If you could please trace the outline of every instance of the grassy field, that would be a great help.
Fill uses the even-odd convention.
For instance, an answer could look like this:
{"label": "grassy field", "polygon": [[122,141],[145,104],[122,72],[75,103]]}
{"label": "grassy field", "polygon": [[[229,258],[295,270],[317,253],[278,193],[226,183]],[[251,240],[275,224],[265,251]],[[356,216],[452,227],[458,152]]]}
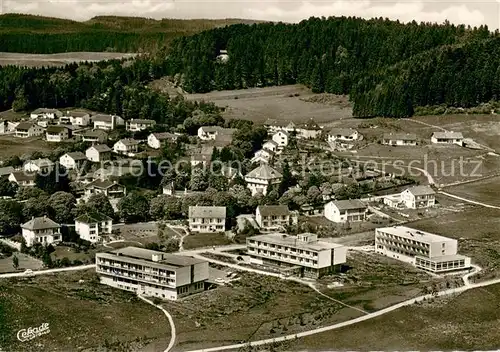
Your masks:
{"label": "grassy field", "polygon": [[452,298],[443,298],[430,303],[409,306],[377,318],[351,326],[311,336],[295,341],[274,349],[284,351],[294,351],[305,350],[310,351],[343,350],[368,351],[375,350],[498,350],[500,343],[498,339],[498,322],[500,318],[500,285],[495,285],[484,288],[471,290]]}
{"label": "grassy field", "polygon": [[462,197],[473,200],[488,204],[500,206],[500,198],[498,197],[498,193],[500,190],[500,177],[495,177],[468,184],[466,184],[450,187],[445,189],[446,192]]}
{"label": "grassy field", "polygon": [[16,53],[0,52],[0,66],[5,65],[15,65],[32,67],[51,66],[62,66],[74,62],[82,62],[86,61],[90,62],[95,61],[114,59],[130,58],[135,56],[137,54],[108,52],[76,52],[68,53],[46,54],[34,54]]}
{"label": "grassy field", "polygon": [[234,243],[224,235],[226,234],[216,233],[195,233],[197,234],[192,234],[184,238],[184,246],[183,244],[185,250],[191,249],[205,247],[227,245]]}
{"label": "grassy field", "polygon": [[[158,228],[156,223],[139,223],[135,224],[126,224],[118,227],[120,237],[124,240],[132,242],[139,242],[143,244],[154,242],[158,243],[162,241],[158,236]],[[167,231],[169,236],[176,236],[176,234],[167,227],[165,231]]]}
{"label": "grassy field", "polygon": [[[106,347],[114,351],[140,350],[149,343],[154,343],[152,350],[163,350],[168,344],[170,329],[166,318],[161,311],[141,301],[132,294],[96,283],[96,274],[92,271],[86,271],[11,280],[1,280],[0,285],[0,347],[8,351],[73,351],[80,350],[93,351],[102,350]],[[39,326],[43,323],[49,323],[50,333],[29,342],[19,342],[16,337],[18,330]],[[83,279],[85,283],[77,283]]]}
{"label": "grassy field", "polygon": [[50,152],[55,146],[50,144],[43,140],[39,137],[27,138],[17,138],[11,135],[0,135],[0,159],[7,158],[12,156],[17,155],[21,157],[24,154],[30,154],[36,151],[43,152]]}
{"label": "grassy field", "polygon": [[15,270],[12,264],[12,258],[14,255],[18,257],[19,263],[18,271],[23,271],[27,269],[37,270],[42,268],[42,261],[29,256],[25,254],[19,252],[15,252],[12,256],[0,259],[0,273],[5,273],[14,272]]}

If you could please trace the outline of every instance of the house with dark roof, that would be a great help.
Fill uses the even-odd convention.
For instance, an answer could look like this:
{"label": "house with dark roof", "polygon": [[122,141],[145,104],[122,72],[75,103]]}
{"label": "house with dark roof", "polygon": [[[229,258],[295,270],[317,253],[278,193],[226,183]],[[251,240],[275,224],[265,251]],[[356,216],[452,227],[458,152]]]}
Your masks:
{"label": "house with dark roof", "polygon": [[258,193],[263,193],[261,194],[266,195],[269,187],[273,185],[279,185],[282,179],[282,174],[277,171],[270,166],[266,164],[262,164],[262,165],[249,172],[245,177],[245,180],[247,184],[247,188],[249,188],[252,194],[252,196]]}
{"label": "house with dark roof", "polygon": [[0,177],[7,177],[13,172],[15,172],[15,170],[12,166],[9,166],[5,167],[0,167]]}
{"label": "house with dark roof", "polygon": [[98,143],[103,143],[108,139],[108,135],[104,130],[100,130],[98,129],[96,130],[90,130],[86,131],[80,135],[83,142]]}
{"label": "house with dark roof", "polygon": [[119,116],[115,115],[99,114],[98,114],[91,117],[94,127],[94,129],[111,130],[115,129],[118,126],[124,125],[124,119]]}
{"label": "house with dark roof", "polygon": [[340,141],[344,142],[349,141],[356,141],[359,137],[358,131],[352,128],[333,128],[328,131],[327,136],[327,141],[330,142]]}
{"label": "house with dark roof", "polygon": [[71,130],[68,128],[62,125],[51,125],[46,128],[46,138],[47,142],[61,142],[66,140],[70,138],[71,136]]}
{"label": "house with dark roof", "polygon": [[84,164],[87,159],[86,155],[84,153],[80,152],[70,152],[63,155],[59,158],[59,163],[67,169],[69,170],[72,169],[78,169]]}
{"label": "house with dark roof", "polygon": [[402,201],[407,208],[414,209],[424,208],[431,207],[435,205],[435,191],[429,186],[422,185],[418,186],[411,187],[405,190],[401,193],[401,197]]}
{"label": "house with dark roof", "polygon": [[313,118],[311,118],[306,122],[301,124],[296,127],[297,137],[299,139],[314,139],[320,137],[322,133],[322,129]]}
{"label": "house with dark roof", "polygon": [[63,239],[60,232],[60,225],[55,222],[48,217],[44,216],[45,217],[34,217],[29,221],[21,225],[22,235],[25,241],[27,246],[30,247],[36,243],[40,243],[44,245],[47,245],[59,242]]}
{"label": "house with dark roof", "polygon": [[84,198],[89,199],[92,195],[101,193],[109,198],[116,199],[124,197],[126,194],[126,187],[114,181],[107,180],[103,179],[97,179],[85,186],[85,191]]}
{"label": "house with dark roof", "polygon": [[134,139],[130,138],[125,138],[118,141],[114,144],[113,149],[114,152],[119,154],[132,155],[138,152],[138,150],[139,142]]}
{"label": "house with dark roof", "polygon": [[66,111],[64,115],[59,118],[59,123],[62,124],[70,124],[74,126],[82,126],[80,127],[88,126],[90,123],[90,115],[87,111],[74,110],[68,111],[70,110]]}
{"label": "house with dark roof", "polygon": [[382,144],[386,145],[397,146],[413,146],[417,145],[417,138],[416,134],[410,133],[387,133],[383,135]]}
{"label": "house with dark roof", "polygon": [[46,158],[39,158],[41,159],[29,160],[28,160],[24,163],[23,168],[24,171],[30,173],[40,173],[47,174],[54,169],[55,165],[55,163],[50,160]]}
{"label": "house with dark roof", "polygon": [[141,131],[145,130],[154,126],[155,126],[156,122],[154,120],[146,119],[132,119],[127,121],[126,122],[126,130],[134,132]]}
{"label": "house with dark roof", "polygon": [[168,141],[174,142],[178,139],[178,135],[171,133],[167,132],[163,132],[161,133],[151,133],[148,137],[147,142],[148,146],[154,149],[160,149],[165,142]]}
{"label": "house with dark roof", "polygon": [[63,115],[62,112],[56,109],[42,108],[35,109],[37,110],[32,111],[30,115],[31,119],[52,119],[50,120],[58,119]]}
{"label": "house with dark roof", "polygon": [[85,154],[88,160],[92,162],[99,162],[111,159],[111,155],[112,151],[107,145],[103,144],[96,144],[98,145],[94,145],[87,149]]}
{"label": "house with dark roof", "polygon": [[26,138],[39,136],[43,135],[44,131],[43,127],[31,122],[21,122],[16,126],[15,131],[15,136],[21,138]]}
{"label": "house with dark roof", "polygon": [[215,140],[223,138],[232,138],[232,136],[236,131],[236,129],[226,128],[225,128],[218,126],[203,126],[198,129],[198,137],[202,140],[208,141],[209,140]]}
{"label": "house with dark roof", "polygon": [[324,206],[324,216],[329,220],[336,223],[357,222],[366,220],[367,207],[364,203],[359,200],[355,199],[356,200],[345,200],[331,201]]}
{"label": "house with dark roof", "polygon": [[290,225],[290,212],[287,205],[264,205],[262,206],[258,206],[256,210],[256,215],[255,219],[261,230],[268,231],[273,231],[282,230],[286,228],[286,226]]}
{"label": "house with dark roof", "polygon": [[442,132],[434,132],[431,137],[431,143],[436,144],[455,144],[461,146],[463,145],[463,140],[464,138],[462,132],[444,131]]}
{"label": "house with dark roof", "polygon": [[23,187],[33,187],[35,186],[35,182],[36,174],[34,173],[29,173],[22,171],[16,171],[9,174],[8,179],[9,181],[17,184],[18,186]]}
{"label": "house with dark roof", "polygon": [[225,232],[226,211],[226,207],[218,206],[190,206],[188,211],[189,227],[190,231],[195,232],[205,233],[216,232]]}
{"label": "house with dark roof", "polygon": [[102,241],[102,236],[106,234],[111,234],[112,230],[112,218],[108,217],[108,216],[101,213],[88,213],[75,218],[75,230],[81,239],[94,243]]}

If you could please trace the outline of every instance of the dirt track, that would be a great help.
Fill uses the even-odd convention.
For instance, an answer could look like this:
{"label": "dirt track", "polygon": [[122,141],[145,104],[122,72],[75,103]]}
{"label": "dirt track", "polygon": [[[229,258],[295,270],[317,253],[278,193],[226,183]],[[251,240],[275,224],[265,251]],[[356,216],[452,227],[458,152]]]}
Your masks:
{"label": "dirt track", "polygon": [[0,52],[0,65],[14,65],[34,67],[49,66],[61,66],[72,62],[91,61],[96,61],[112,59],[128,58],[136,56],[138,54],[125,53],[103,52],[75,52],[51,54],[34,54],[16,53]]}

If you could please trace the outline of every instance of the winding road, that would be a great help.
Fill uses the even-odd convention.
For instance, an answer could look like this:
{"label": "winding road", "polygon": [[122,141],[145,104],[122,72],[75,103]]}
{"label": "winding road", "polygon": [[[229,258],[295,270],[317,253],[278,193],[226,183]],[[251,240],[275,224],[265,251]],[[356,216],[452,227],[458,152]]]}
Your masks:
{"label": "winding road", "polygon": [[170,341],[168,346],[164,351],[164,352],[168,352],[174,347],[176,338],[176,329],[173,318],[169,312],[159,305],[154,304],[151,300],[148,299],[143,296],[138,294],[138,296],[140,299],[162,311],[166,316],[169,322],[171,329],[171,336]]}

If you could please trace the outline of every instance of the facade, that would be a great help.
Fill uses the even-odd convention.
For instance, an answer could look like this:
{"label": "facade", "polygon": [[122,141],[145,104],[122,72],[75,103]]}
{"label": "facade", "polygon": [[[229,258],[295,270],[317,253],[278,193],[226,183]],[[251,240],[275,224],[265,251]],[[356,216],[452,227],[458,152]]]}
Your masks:
{"label": "facade", "polygon": [[212,232],[225,232],[226,211],[226,207],[214,206],[189,206],[189,227],[190,231],[195,232],[207,233]]}
{"label": "facade", "polygon": [[254,156],[251,160],[252,163],[270,163],[273,158],[275,154],[274,152],[265,148],[264,148],[257,151]]}
{"label": "facade", "polygon": [[319,240],[315,234],[305,233],[294,236],[278,233],[253,236],[246,239],[247,251],[253,263],[261,265],[267,265],[279,269],[284,273],[301,277],[317,278],[335,271],[338,266],[346,262],[347,247],[338,244]]}
{"label": "facade", "polygon": [[113,115],[100,114],[92,116],[92,120],[94,127],[94,129],[111,130],[115,129],[118,126],[124,125],[124,120],[119,116]]}
{"label": "facade", "polygon": [[441,273],[449,271],[461,270],[469,268],[471,263],[470,258],[457,254],[458,247],[457,240],[426,232],[417,230],[404,226],[393,226],[395,227],[377,228],[375,231],[375,252],[395,259],[409,263],[419,268],[436,273]]}
{"label": "facade", "polygon": [[105,253],[96,253],[96,272],[100,278],[101,283],[124,290],[147,296],[173,300],[196,293],[203,292],[205,288],[205,283],[209,277],[209,269],[208,262],[190,257],[170,254],[134,247],[128,247]]}
{"label": "facade", "polygon": [[207,141],[210,140],[217,140],[218,137],[223,136],[232,136],[232,135],[236,130],[237,129],[222,128],[224,127],[216,126],[203,126],[198,129],[198,133],[197,134],[199,139]]}
{"label": "facade", "polygon": [[153,120],[145,119],[133,119],[126,121],[126,130],[134,132],[141,131],[145,130],[154,126],[157,123]]}
{"label": "facade", "polygon": [[297,137],[299,139],[314,139],[320,137],[322,133],[322,129],[316,122],[313,118],[310,118],[306,123],[300,124],[300,125],[296,127]]}
{"label": "facade", "polygon": [[342,141],[340,142],[354,141],[358,140],[359,136],[359,134],[357,130],[350,128],[332,128],[327,134],[327,141],[329,142]]}
{"label": "facade", "polygon": [[245,180],[247,184],[247,188],[249,188],[253,196],[259,193],[266,195],[269,187],[273,185],[280,185],[282,178],[282,174],[266,164],[262,164],[262,165],[251,171],[245,176]]}
{"label": "facade", "polygon": [[60,126],[54,125],[52,125],[47,127],[46,132],[46,138],[47,142],[62,142],[69,139],[71,136],[71,130],[66,127],[59,125]]}
{"label": "facade", "polygon": [[7,179],[11,182],[16,183],[18,186],[23,187],[33,187],[35,186],[35,182],[36,174],[32,173],[33,174],[28,174],[24,172],[20,171],[16,172],[11,172]]}
{"label": "facade", "polygon": [[44,128],[34,123],[28,122],[20,122],[16,127],[15,132],[15,136],[21,138],[26,138],[39,136],[43,135],[44,131]]}
{"label": "facade", "polygon": [[278,231],[283,229],[290,224],[290,212],[287,206],[283,205],[266,205],[264,206],[258,206],[256,210],[256,215],[255,219],[260,228],[265,231]]}
{"label": "facade", "polygon": [[411,187],[405,190],[401,193],[401,197],[402,201],[407,208],[414,209],[424,208],[431,207],[435,205],[435,193],[433,189],[429,186],[414,186],[416,187]]}
{"label": "facade", "polygon": [[86,214],[82,215],[75,219],[75,230],[81,239],[94,243],[103,241],[101,235],[107,234],[111,234],[112,230],[112,219],[104,214],[98,213],[93,213],[91,214]]}
{"label": "facade", "polygon": [[67,153],[60,157],[59,161],[60,165],[64,166],[67,170],[74,169],[78,169],[84,164],[87,159],[87,157],[81,152],[69,152],[71,153]]}
{"label": "facade", "polygon": [[85,154],[88,160],[92,162],[99,162],[112,159],[111,158],[111,150],[107,145],[103,144],[97,144],[99,145],[94,145],[87,149]]}
{"label": "facade", "polygon": [[56,223],[47,217],[36,217],[38,218],[33,218],[29,221],[21,225],[22,235],[28,247],[32,246],[36,243],[40,243],[46,245],[55,243],[60,242],[62,238],[60,232],[60,225]]}
{"label": "facade", "polygon": [[59,119],[62,115],[61,111],[54,109],[43,108],[39,108],[35,110],[30,114],[31,119],[49,119],[53,120],[55,119]]}
{"label": "facade", "polygon": [[71,125],[84,127],[89,125],[91,120],[90,118],[90,114],[82,111],[67,111],[64,115],[59,118],[59,122],[62,124],[71,124]]}
{"label": "facade", "polygon": [[387,133],[389,134],[384,134],[383,137],[382,144],[386,145],[397,146],[413,146],[417,145],[417,138],[415,134],[409,133]]}
{"label": "facade", "polygon": [[[273,134],[279,131],[280,130],[285,130],[289,124],[288,122],[282,120],[272,119],[267,119],[264,123],[264,127],[267,129],[269,134]],[[289,123],[293,126],[291,130],[295,130],[295,126],[292,121]]]}
{"label": "facade", "polygon": [[276,153],[278,150],[278,143],[272,140],[267,140],[269,141],[264,142],[262,146],[262,149],[266,149]]}
{"label": "facade", "polygon": [[54,169],[55,164],[50,160],[45,158],[42,159],[30,160],[29,160],[25,162],[23,166],[23,170],[26,172],[35,173],[40,173],[47,174]]}
{"label": "facade", "polygon": [[341,200],[337,201],[331,201],[324,206],[324,216],[329,220],[336,223],[343,223],[350,222],[365,221],[366,219],[367,206],[359,200]]}
{"label": "facade", "polygon": [[101,130],[91,130],[83,133],[81,136],[83,142],[98,143],[103,143],[108,139],[108,135],[105,131]]}
{"label": "facade", "polygon": [[168,132],[164,132],[162,133],[151,133],[148,137],[147,142],[148,146],[154,149],[160,149],[162,146],[166,141],[170,141],[174,142],[177,140],[178,136],[174,134]]}
{"label": "facade", "polygon": [[463,144],[463,134],[460,132],[447,131],[445,132],[434,132],[431,137],[431,143],[436,144],[454,144],[462,146]]}
{"label": "facade", "polygon": [[84,198],[89,199],[93,195],[102,193],[108,197],[108,198],[115,199],[124,197],[126,194],[126,188],[122,185],[119,184],[115,181],[98,179],[88,184],[85,188]]}
{"label": "facade", "polygon": [[284,130],[280,130],[273,134],[272,139],[277,145],[278,149],[282,149],[286,147],[288,145],[290,136],[288,132]]}
{"label": "facade", "polygon": [[137,153],[139,142],[131,138],[126,138],[120,140],[114,144],[113,149],[114,153],[127,154],[133,154]]}

